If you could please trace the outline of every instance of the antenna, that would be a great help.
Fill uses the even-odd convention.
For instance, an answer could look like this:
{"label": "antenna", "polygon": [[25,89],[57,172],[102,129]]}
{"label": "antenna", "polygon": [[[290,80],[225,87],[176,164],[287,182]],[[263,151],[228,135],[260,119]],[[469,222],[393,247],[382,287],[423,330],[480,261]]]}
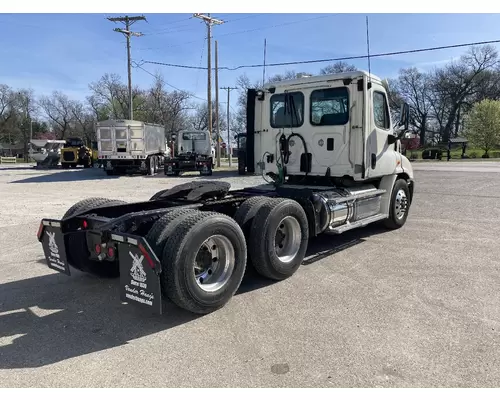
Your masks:
{"label": "antenna", "polygon": [[264,43],[264,52],[263,69],[263,80],[262,84],[264,88],[265,83],[265,79],[266,63],[266,55],[267,41],[265,38]]}
{"label": "antenna", "polygon": [[369,32],[369,27],[368,16],[366,16],[366,29],[367,43],[368,61],[369,82],[368,89],[372,88],[371,87],[371,70],[370,55],[370,51]]}

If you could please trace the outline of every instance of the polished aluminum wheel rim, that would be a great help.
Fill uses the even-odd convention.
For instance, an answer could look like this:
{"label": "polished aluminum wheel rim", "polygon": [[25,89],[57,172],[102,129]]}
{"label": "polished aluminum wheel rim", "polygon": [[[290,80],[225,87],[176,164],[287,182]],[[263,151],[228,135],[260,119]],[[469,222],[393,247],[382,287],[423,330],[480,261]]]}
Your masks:
{"label": "polished aluminum wheel rim", "polygon": [[408,198],[405,191],[401,189],[397,192],[395,202],[395,211],[396,217],[398,220],[402,219],[405,215],[408,209]]}
{"label": "polished aluminum wheel rim", "polygon": [[222,235],[214,235],[209,238],[202,244],[197,253],[195,260],[194,273],[197,284],[204,292],[214,292],[220,289],[227,284],[235,268],[235,251],[233,246],[229,239]]}

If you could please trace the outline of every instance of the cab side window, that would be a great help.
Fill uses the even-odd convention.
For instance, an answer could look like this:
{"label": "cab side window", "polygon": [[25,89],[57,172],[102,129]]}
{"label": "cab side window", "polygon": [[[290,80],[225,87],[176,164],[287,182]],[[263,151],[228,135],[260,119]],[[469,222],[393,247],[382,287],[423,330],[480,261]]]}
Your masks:
{"label": "cab side window", "polygon": [[375,91],[373,94],[373,103],[374,119],[376,127],[380,129],[386,130],[390,130],[390,119],[388,106],[386,97],[384,93]]}

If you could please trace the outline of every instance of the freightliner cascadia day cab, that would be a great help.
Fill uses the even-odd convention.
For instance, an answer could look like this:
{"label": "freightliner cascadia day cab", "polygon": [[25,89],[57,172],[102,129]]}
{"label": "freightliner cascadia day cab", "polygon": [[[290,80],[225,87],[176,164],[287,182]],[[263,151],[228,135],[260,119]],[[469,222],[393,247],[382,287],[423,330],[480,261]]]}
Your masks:
{"label": "freightliner cascadia day cab", "polygon": [[397,229],[405,225],[412,202],[415,184],[411,163],[401,153],[400,139],[408,127],[409,106],[402,105],[400,122],[392,121],[386,92],[380,78],[362,71],[296,79],[270,84],[259,90],[250,89],[247,96],[246,173],[259,174],[267,181],[257,186],[230,191],[230,184],[219,181],[197,180],[157,192],[150,198],[136,203],[104,198],[90,198],[78,202],[59,219],[42,218],[38,234],[49,268],[70,275],[73,268],[99,275],[119,277],[121,301],[162,314],[162,299],[168,299],[180,307],[195,313],[206,314],[223,307],[237,291],[247,268],[253,268],[262,276],[278,281],[292,277],[303,261],[310,239],[319,235],[332,235],[332,247],[338,234],[377,222],[390,229]]}

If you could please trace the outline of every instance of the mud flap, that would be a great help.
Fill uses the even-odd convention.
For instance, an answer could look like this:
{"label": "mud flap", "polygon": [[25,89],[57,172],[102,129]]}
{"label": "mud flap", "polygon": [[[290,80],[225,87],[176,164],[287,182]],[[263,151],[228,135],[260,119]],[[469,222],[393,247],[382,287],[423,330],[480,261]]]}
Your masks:
{"label": "mud flap", "polygon": [[42,246],[48,267],[52,269],[70,276],[71,275],[69,265],[67,261],[64,237],[61,227],[61,221],[45,219],[42,220],[43,230],[41,234],[41,240]]}
{"label": "mud flap", "polygon": [[140,237],[125,235],[112,235],[112,239],[117,242],[120,273],[120,297],[123,302],[130,303],[147,310],[155,314],[162,314],[162,301],[160,281],[161,266],[159,261],[144,238]]}

